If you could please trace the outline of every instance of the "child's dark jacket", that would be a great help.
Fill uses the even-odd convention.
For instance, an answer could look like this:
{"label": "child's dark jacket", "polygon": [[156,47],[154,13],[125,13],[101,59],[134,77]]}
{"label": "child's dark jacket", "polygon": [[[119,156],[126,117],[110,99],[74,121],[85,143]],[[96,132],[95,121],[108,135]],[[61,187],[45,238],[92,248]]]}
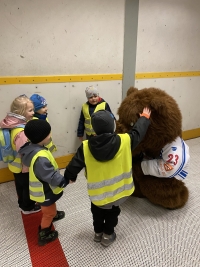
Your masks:
{"label": "child's dark jacket", "polygon": [[[53,186],[65,187],[68,183],[68,182],[59,172],[59,170],[56,170],[48,159],[44,157],[38,157],[34,164],[33,169],[34,173],[37,178],[43,184],[44,192],[45,190],[46,201],[40,204],[44,206],[48,206],[54,203],[62,196],[63,192],[62,192],[58,194],[53,194],[52,190],[50,189],[49,184]],[[20,153],[22,158],[22,162],[27,166],[30,167],[31,162],[34,156],[41,150],[46,150],[48,149],[44,147],[37,144],[27,143],[25,145],[20,148],[19,153]]]}

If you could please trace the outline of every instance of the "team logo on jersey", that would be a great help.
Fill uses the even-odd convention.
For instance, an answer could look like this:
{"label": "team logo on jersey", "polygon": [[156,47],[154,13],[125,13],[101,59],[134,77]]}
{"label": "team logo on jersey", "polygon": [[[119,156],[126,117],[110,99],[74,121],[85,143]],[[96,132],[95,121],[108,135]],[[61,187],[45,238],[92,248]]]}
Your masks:
{"label": "team logo on jersey", "polygon": [[172,147],[172,151],[176,151],[177,149],[177,147]]}
{"label": "team logo on jersey", "polygon": [[168,163],[164,163],[164,165],[165,171],[169,171],[173,170],[173,167]]}

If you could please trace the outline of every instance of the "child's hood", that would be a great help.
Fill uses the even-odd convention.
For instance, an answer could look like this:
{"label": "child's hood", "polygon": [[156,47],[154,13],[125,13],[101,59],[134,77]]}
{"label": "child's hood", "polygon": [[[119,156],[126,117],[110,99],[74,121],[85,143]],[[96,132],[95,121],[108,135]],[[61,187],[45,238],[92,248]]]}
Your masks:
{"label": "child's hood", "polygon": [[107,134],[96,135],[98,136],[93,136],[89,139],[88,144],[90,150],[94,158],[99,161],[107,161],[113,159],[120,147],[121,141],[120,137],[116,134],[112,134],[106,133]]}
{"label": "child's hood", "polygon": [[21,124],[26,124],[26,119],[25,117],[18,114],[13,113],[9,112],[5,118],[0,122],[0,128],[6,128],[11,129]]}
{"label": "child's hood", "polygon": [[34,157],[37,152],[39,152],[39,151],[44,149],[45,148],[36,144],[33,144],[29,142],[27,143],[19,149],[18,153],[22,155],[21,156],[23,164],[29,167],[30,167],[31,161],[33,157]]}

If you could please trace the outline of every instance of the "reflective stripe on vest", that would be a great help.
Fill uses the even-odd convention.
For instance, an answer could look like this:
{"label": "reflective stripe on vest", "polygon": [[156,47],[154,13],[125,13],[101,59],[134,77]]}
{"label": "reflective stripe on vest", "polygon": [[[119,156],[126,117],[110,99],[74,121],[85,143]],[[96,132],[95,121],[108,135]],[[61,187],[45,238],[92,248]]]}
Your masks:
{"label": "reflective stripe on vest", "polygon": [[[85,119],[84,125],[85,129],[85,133],[88,135],[95,135],[95,133],[92,127],[91,122],[91,117],[89,113],[89,105],[85,103],[84,103],[82,107],[83,114]],[[106,104],[106,102],[101,102],[103,103],[98,104],[95,109],[94,112],[96,112],[100,110],[105,110]]]}
{"label": "reflective stripe on vest", "polygon": [[[57,152],[57,149],[55,145],[52,140],[52,139],[51,137],[49,143],[44,147],[48,148],[51,153],[55,152],[56,150]],[[33,119],[39,119],[37,117],[33,117]],[[46,121],[49,123],[48,119],[46,117]]]}
{"label": "reflective stripe on vest", "polygon": [[[41,203],[45,201],[45,194],[43,186],[43,183],[38,180],[34,173],[33,168],[34,164],[38,157],[44,157],[48,159],[54,167],[55,170],[59,169],[58,168],[58,166],[54,158],[49,150],[42,150],[35,154],[35,155],[31,161],[30,167],[29,170],[29,185],[30,199],[37,201]],[[61,188],[57,186],[53,186],[49,185],[50,188],[54,194],[58,194],[63,191],[63,188]]]}
{"label": "reflective stripe on vest", "polygon": [[121,140],[121,144],[119,149],[117,153],[114,158],[108,161],[102,162],[96,160],[92,155],[89,149],[88,144],[88,140],[83,141],[83,148],[86,167],[87,173],[87,180],[88,192],[90,199],[92,203],[98,206],[106,205],[124,197],[129,196],[134,192],[134,185],[132,175],[132,166],[131,145],[130,136],[127,134],[119,134]]}
{"label": "reflective stripe on vest", "polygon": [[[22,165],[21,158],[20,154],[17,154],[14,160],[10,163],[8,163],[8,167],[11,172],[16,173],[20,173],[22,170]],[[11,129],[11,144],[14,151],[16,151],[16,147],[14,141],[16,135],[22,131],[24,131],[24,128],[13,128],[15,129]]]}

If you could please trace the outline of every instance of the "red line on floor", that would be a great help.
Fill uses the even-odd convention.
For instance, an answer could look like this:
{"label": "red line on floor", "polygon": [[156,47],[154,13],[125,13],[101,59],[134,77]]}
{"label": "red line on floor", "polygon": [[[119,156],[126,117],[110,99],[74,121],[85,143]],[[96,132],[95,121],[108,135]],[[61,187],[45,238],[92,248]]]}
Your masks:
{"label": "red line on floor", "polygon": [[30,257],[32,262],[32,266],[35,267],[69,267],[69,266],[64,253],[61,245],[58,239],[44,246],[38,246],[37,241],[38,243],[38,226],[40,225],[42,214],[43,213],[39,212],[34,214],[26,215],[22,214],[22,217],[24,225],[27,241],[29,249]]}

